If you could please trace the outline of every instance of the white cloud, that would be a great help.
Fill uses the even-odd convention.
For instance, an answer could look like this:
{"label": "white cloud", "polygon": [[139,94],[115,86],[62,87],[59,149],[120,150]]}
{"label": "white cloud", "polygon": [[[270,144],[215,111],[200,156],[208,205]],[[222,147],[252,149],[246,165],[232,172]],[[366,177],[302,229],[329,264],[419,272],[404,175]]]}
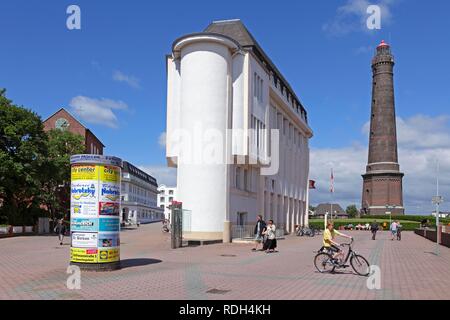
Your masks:
{"label": "white cloud", "polygon": [[371,5],[377,5],[380,7],[381,11],[382,26],[392,22],[392,13],[391,6],[399,0],[381,0],[376,3],[366,0],[348,0],[346,4],[338,8],[335,17],[329,22],[323,25],[323,30],[328,33],[335,36],[340,36],[357,31],[368,31],[366,22],[369,16],[367,13],[367,8]]}
{"label": "white cloud", "polygon": [[120,82],[123,82],[127,84],[131,87],[136,89],[140,88],[140,80],[137,78],[133,76],[124,74],[123,72],[115,70],[113,74],[113,80]]}
{"label": "white cloud", "polygon": [[170,168],[165,166],[161,166],[149,165],[147,166],[140,166],[139,168],[152,176],[157,179],[158,185],[159,185],[163,184],[171,187],[177,185],[177,170],[174,168]]}
{"label": "white cloud", "polygon": [[118,119],[113,110],[128,110],[128,105],[121,101],[117,101],[103,98],[99,99],[91,98],[83,96],[78,96],[71,99],[69,106],[71,106],[73,113],[77,116],[82,120],[88,123],[99,124],[114,128],[118,128]]}
{"label": "white cloud", "polygon": [[[399,162],[402,170],[405,174],[403,185],[404,189],[404,200],[407,211],[411,213],[430,213],[433,209],[431,198],[436,193],[436,159],[440,161],[441,191],[444,198],[450,199],[450,130],[449,125],[450,117],[446,116],[431,117],[422,115],[417,115],[406,119],[398,118],[397,122],[399,153]],[[334,167],[335,188],[334,201],[345,207],[349,204],[356,204],[360,207],[362,187],[362,175],[365,171],[368,154],[367,146],[355,145],[350,147],[335,149],[311,149],[311,179],[316,180],[317,190],[310,190],[311,203],[316,204],[324,202],[329,202],[331,198],[329,190],[330,182],[330,168]],[[361,130],[368,137],[368,123]],[[444,204],[444,210],[450,210],[450,205]]]}
{"label": "white cloud", "polygon": [[165,148],[166,146],[166,132],[162,132],[164,133],[161,133],[158,139],[158,144],[159,144],[161,148]]}

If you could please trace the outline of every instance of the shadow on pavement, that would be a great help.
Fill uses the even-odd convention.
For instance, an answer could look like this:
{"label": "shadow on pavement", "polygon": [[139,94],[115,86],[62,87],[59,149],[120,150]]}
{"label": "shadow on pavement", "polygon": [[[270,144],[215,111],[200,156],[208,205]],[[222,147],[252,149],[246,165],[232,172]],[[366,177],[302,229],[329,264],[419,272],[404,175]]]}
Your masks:
{"label": "shadow on pavement", "polygon": [[158,259],[152,259],[142,258],[140,259],[130,259],[122,260],[121,263],[121,268],[123,269],[135,267],[144,266],[148,265],[153,264],[161,263],[163,261]]}

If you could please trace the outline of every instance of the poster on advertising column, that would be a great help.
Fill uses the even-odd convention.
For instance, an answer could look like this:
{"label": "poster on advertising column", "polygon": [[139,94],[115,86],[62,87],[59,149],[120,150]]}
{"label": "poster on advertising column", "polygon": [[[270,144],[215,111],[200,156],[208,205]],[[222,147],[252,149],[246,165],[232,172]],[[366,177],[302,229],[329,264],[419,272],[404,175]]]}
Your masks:
{"label": "poster on advertising column", "polygon": [[81,217],[79,216],[96,218],[98,214],[98,180],[76,180],[71,182],[71,216],[74,217]]}

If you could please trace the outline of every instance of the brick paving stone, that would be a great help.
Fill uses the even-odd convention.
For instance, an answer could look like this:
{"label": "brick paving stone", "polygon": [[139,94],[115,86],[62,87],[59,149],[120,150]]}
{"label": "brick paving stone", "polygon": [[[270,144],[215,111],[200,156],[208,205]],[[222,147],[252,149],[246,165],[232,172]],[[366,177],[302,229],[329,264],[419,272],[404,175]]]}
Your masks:
{"label": "brick paving stone", "polygon": [[[314,252],[321,247],[321,237],[307,238],[289,236],[279,242],[279,252],[272,254],[251,251],[252,244],[221,244],[199,247],[193,247],[170,250],[170,235],[162,233],[160,224],[151,224],[132,230],[124,230],[121,234],[121,257],[124,267],[120,270],[106,273],[82,272],[81,290],[70,290],[66,287],[69,252],[68,238],[64,246],[59,246],[56,236],[19,237],[0,240],[0,299],[43,299],[47,300],[106,299],[159,299],[163,300],[234,299],[251,299],[267,301],[269,287],[271,291],[270,297],[278,300],[321,299],[347,300],[352,299],[368,300],[377,299],[450,299],[450,279],[447,275],[450,270],[450,249],[441,246],[440,256],[433,255],[435,244],[410,232],[403,232],[403,242],[391,241],[388,232],[381,232],[376,241],[372,241],[369,232],[351,232],[355,239],[354,249],[368,259],[371,264],[381,266],[381,290],[369,290],[366,285],[367,278],[355,275],[350,268],[332,274],[321,274],[316,271],[313,264]],[[223,290],[222,294],[206,293],[212,289]]]}

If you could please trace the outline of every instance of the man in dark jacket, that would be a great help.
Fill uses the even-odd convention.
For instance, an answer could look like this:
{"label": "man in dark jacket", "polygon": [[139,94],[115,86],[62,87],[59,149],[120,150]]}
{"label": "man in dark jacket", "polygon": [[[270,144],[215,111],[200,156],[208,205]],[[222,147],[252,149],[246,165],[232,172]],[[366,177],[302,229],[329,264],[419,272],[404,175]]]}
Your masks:
{"label": "man in dark jacket", "polygon": [[371,224],[370,228],[372,233],[372,240],[376,240],[376,234],[379,229],[379,226],[377,222],[375,221]]}
{"label": "man in dark jacket", "polygon": [[66,231],[66,227],[64,221],[64,219],[62,219],[58,221],[58,223],[55,228],[55,231],[58,235],[60,243],[60,245],[63,245],[63,242]]}
{"label": "man in dark jacket", "polygon": [[256,223],[254,231],[255,239],[256,245],[255,243],[255,248],[252,249],[252,251],[257,251],[258,245],[262,243],[263,241],[264,236],[263,233],[264,232],[266,228],[266,224],[263,219],[262,216],[263,215],[258,215],[257,218],[257,223]]}

